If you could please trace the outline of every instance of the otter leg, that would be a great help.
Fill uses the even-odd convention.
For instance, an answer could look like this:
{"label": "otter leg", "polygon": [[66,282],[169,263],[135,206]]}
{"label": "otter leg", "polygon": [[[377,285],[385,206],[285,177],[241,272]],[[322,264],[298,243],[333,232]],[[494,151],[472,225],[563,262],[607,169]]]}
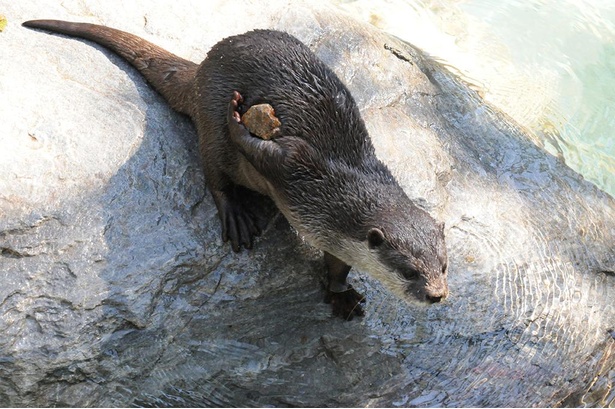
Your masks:
{"label": "otter leg", "polygon": [[351,320],[356,316],[364,316],[364,311],[360,304],[365,302],[365,297],[356,291],[346,280],[351,267],[329,253],[325,252],[324,257],[328,275],[328,288],[325,302],[331,303],[334,315],[339,316],[347,320]]}
{"label": "otter leg", "polygon": [[[254,216],[243,204],[235,183],[231,180],[219,158],[219,151],[225,149],[221,146],[216,147],[206,141],[200,140],[200,146],[201,154],[204,160],[204,168],[207,185],[214,200],[221,224],[222,238],[225,243],[230,240],[233,251],[238,252],[242,246],[247,249],[252,249],[254,237],[261,233]],[[217,131],[211,124],[211,118],[205,117],[196,121],[197,125],[202,125],[199,130],[199,135],[209,135]],[[237,128],[246,128],[238,125]],[[243,129],[235,129],[236,132]]]}
{"label": "otter leg", "polygon": [[211,192],[218,211],[222,227],[222,238],[225,243],[230,239],[233,251],[239,252],[242,245],[247,249],[251,249],[253,245],[253,237],[260,235],[260,230],[255,222],[252,214],[246,210],[234,196],[233,187],[222,190],[218,190],[212,189]]}

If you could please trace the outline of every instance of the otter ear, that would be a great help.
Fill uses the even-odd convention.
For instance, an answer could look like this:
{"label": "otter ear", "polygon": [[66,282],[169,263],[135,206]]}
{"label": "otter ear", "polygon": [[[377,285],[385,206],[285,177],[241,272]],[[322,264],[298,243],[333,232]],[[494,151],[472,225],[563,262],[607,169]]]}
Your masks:
{"label": "otter ear", "polygon": [[445,224],[444,222],[439,222],[437,223],[438,229],[442,232],[444,232]]}
{"label": "otter ear", "polygon": [[379,246],[383,243],[385,239],[383,231],[377,228],[372,228],[368,231],[367,238],[368,244],[371,249],[375,248]]}

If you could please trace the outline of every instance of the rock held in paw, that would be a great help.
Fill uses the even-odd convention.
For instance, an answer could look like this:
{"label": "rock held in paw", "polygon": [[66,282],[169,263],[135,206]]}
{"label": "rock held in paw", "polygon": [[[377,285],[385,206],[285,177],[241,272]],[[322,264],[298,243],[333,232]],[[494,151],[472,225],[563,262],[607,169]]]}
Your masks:
{"label": "rock held in paw", "polygon": [[252,106],[242,115],[241,120],[250,132],[262,139],[268,140],[274,137],[278,134],[281,123],[275,115],[275,112],[273,108],[270,104],[258,104]]}

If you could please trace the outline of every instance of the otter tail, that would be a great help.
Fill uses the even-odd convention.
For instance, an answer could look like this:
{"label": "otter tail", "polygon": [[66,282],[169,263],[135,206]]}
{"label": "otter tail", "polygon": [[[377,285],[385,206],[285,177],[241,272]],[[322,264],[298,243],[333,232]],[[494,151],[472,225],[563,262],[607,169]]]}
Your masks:
{"label": "otter tail", "polygon": [[46,30],[90,40],[111,50],[126,60],[138,70],[168,102],[173,109],[192,116],[191,108],[194,91],[192,85],[199,65],[183,59],[137,36],[115,29],[87,23],[75,23],[57,20],[32,20],[22,23],[26,27]]}

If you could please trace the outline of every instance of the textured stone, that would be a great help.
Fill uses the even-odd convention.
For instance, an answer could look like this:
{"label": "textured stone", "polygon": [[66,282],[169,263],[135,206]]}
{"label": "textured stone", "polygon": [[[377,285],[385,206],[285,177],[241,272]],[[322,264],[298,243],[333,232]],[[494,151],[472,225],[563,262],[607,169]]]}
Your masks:
{"label": "textured stone", "polygon": [[281,123],[275,115],[275,112],[273,108],[270,104],[258,104],[252,106],[241,116],[241,120],[249,131],[262,139],[268,140],[274,137],[279,131]]}
{"label": "textured stone", "polygon": [[[615,329],[615,201],[535,145],[518,125],[482,102],[475,93],[413,47],[357,22],[326,5],[269,1],[267,8],[244,2],[87,1],[7,1],[1,8],[9,23],[1,34],[0,84],[0,406],[216,406],[569,406],[614,404]],[[196,62],[221,38],[257,27],[286,30],[309,45],[349,87],[360,106],[379,156],[388,163],[409,195],[446,225],[451,295],[444,303],[428,306],[402,303],[361,271],[352,275],[353,286],[368,296],[365,318],[348,322],[332,318],[320,283],[324,268],[319,253],[302,242],[278,214],[272,217],[253,251],[235,254],[221,240],[215,206],[204,186],[194,131],[186,117],[173,113],[135,71],[113,54],[87,42],[23,29],[18,23],[35,17],[97,22],[134,33]]]}

